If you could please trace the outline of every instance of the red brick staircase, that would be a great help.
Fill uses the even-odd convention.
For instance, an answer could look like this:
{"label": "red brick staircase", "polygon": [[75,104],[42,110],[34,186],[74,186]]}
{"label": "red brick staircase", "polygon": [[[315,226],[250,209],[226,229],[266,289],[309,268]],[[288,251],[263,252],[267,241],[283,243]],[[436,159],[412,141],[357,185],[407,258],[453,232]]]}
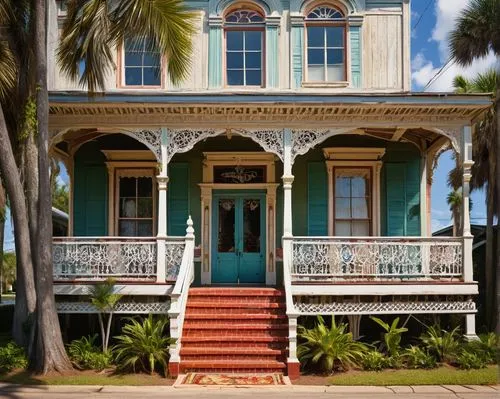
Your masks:
{"label": "red brick staircase", "polygon": [[181,342],[180,361],[180,372],[268,373],[273,372],[285,372],[288,340],[288,320],[285,313],[286,309],[284,291],[271,288],[191,288],[188,297]]}

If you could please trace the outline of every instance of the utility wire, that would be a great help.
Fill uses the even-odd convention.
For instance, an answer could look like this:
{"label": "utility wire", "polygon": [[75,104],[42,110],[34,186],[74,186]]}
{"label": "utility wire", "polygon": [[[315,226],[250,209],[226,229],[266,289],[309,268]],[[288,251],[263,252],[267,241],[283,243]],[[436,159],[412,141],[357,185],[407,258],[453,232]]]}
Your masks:
{"label": "utility wire", "polygon": [[447,60],[447,61],[438,71],[428,82],[423,89],[423,91],[424,91],[434,83],[441,74],[445,72],[445,67],[447,71],[447,69],[452,66],[454,62],[451,57]]}
{"label": "utility wire", "polygon": [[425,8],[417,21],[412,28],[412,31],[416,29],[421,21],[426,12],[429,8],[433,0],[429,0]]}

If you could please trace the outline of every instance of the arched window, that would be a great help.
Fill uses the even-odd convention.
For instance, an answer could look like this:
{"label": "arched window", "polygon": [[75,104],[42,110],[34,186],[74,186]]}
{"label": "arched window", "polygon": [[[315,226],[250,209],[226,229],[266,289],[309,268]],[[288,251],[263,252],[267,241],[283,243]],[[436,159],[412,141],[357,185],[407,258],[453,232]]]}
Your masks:
{"label": "arched window", "polygon": [[228,13],[225,17],[224,25],[226,44],[225,48],[226,84],[229,86],[263,86],[263,65],[264,21],[264,16],[257,11],[250,9],[239,9]]}
{"label": "arched window", "polygon": [[346,80],[346,21],[344,13],[335,7],[328,5],[319,5],[309,11],[306,17],[307,41],[307,81],[312,82],[333,82]]}

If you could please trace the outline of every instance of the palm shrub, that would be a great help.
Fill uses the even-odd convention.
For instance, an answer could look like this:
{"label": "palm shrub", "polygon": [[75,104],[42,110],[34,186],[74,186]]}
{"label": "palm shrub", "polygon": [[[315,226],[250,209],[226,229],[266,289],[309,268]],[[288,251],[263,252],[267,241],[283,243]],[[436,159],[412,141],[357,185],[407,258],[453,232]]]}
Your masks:
{"label": "palm shrub", "polygon": [[379,318],[373,316],[369,317],[385,330],[384,336],[384,340],[383,347],[386,352],[388,356],[386,367],[398,368],[402,367],[402,363],[400,355],[401,349],[401,344],[402,334],[409,330],[405,327],[398,327],[399,322],[400,318],[398,317],[393,320],[391,324],[386,323]]}
{"label": "palm shrub", "polygon": [[[98,311],[98,318],[101,331],[103,352],[107,352],[108,348],[110,335],[112,318],[117,304],[122,297],[122,295],[114,293],[115,279],[109,278],[103,282],[100,282],[94,285],[90,290],[90,298],[93,305]],[[107,314],[107,324],[105,329],[105,318]]]}
{"label": "palm shrub", "polygon": [[83,337],[77,340],[73,340],[68,346],[68,353],[72,362],[77,368],[84,369],[91,369],[100,371],[110,367],[112,363],[112,355],[110,351],[102,352],[96,344],[97,338],[97,334],[93,335],[94,336]]}
{"label": "palm shrub", "polygon": [[9,342],[6,346],[0,347],[0,373],[6,373],[18,368],[22,369],[26,368],[28,363],[25,354],[24,349],[13,342]]}
{"label": "palm shrub", "polygon": [[469,352],[474,353],[481,357],[485,362],[493,364],[497,362],[498,356],[498,349],[499,341],[498,337],[495,333],[491,332],[486,334],[482,334],[478,337],[481,339],[468,342],[466,348]]}
{"label": "palm shrub", "polygon": [[363,355],[362,364],[364,370],[375,371],[379,371],[387,367],[387,359],[385,355],[376,350],[369,350]]}
{"label": "palm shrub", "polygon": [[169,320],[165,317],[154,319],[151,314],[141,321],[134,318],[126,318],[130,322],[124,326],[122,330],[122,335],[114,337],[118,342],[114,349],[116,355],[115,360],[119,369],[127,369],[148,371],[152,374],[155,370],[157,363],[159,363],[165,371],[168,363],[170,345],[176,341],[165,335],[165,330],[168,325]]}
{"label": "palm shrub", "polygon": [[318,365],[322,371],[330,373],[335,370],[345,370],[358,365],[362,364],[363,355],[367,350],[367,346],[354,340],[351,333],[346,332],[347,324],[342,323],[337,325],[333,316],[330,328],[326,326],[324,320],[321,316],[317,316],[317,323],[315,327],[308,329],[302,326],[298,326],[298,335],[304,342],[299,345],[297,349],[298,358],[305,367],[310,363]]}
{"label": "palm shrub", "polygon": [[455,360],[456,355],[459,351],[461,344],[458,332],[459,327],[457,327],[451,331],[447,331],[437,326],[431,326],[425,333],[420,336],[420,339],[429,352],[435,356],[436,356],[437,361],[450,363]]}
{"label": "palm shrub", "polygon": [[474,353],[467,349],[463,349],[460,353],[456,358],[456,365],[461,369],[469,370],[472,369],[479,369],[484,368],[488,365],[481,353]]}
{"label": "palm shrub", "polygon": [[407,367],[415,369],[427,369],[436,368],[437,364],[435,357],[428,353],[428,351],[412,345],[403,352],[403,357],[407,366]]}

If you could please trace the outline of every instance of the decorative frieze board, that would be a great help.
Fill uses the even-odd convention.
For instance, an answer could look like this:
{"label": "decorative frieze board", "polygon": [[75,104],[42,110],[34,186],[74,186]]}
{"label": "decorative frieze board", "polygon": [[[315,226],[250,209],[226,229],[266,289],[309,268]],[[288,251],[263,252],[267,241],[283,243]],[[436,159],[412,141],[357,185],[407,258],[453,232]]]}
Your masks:
{"label": "decorative frieze board", "polygon": [[[168,312],[170,305],[170,301],[163,302],[118,302],[114,313],[119,314],[165,314]],[[56,302],[57,313],[98,313],[97,309],[89,302]]]}
{"label": "decorative frieze board", "polygon": [[294,305],[296,311],[302,315],[332,314],[339,315],[363,315],[386,314],[408,314],[465,313],[465,314],[477,312],[475,304],[471,299],[467,301],[448,301],[438,302],[434,301],[404,302],[329,302],[308,303],[302,302],[295,302]]}

